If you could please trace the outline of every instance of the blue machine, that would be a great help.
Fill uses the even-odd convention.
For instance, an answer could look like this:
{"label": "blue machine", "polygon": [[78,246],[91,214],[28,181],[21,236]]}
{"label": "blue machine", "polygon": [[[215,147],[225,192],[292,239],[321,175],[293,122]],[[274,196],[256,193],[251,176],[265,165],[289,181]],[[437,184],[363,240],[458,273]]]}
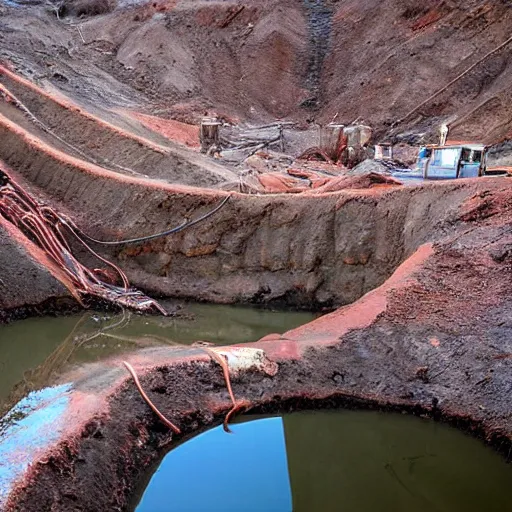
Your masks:
{"label": "blue machine", "polygon": [[435,146],[427,146],[420,148],[416,167],[416,171],[422,174],[423,178],[428,179],[449,179],[479,177],[485,175],[486,163],[486,146],[478,144],[465,144],[463,145]]}

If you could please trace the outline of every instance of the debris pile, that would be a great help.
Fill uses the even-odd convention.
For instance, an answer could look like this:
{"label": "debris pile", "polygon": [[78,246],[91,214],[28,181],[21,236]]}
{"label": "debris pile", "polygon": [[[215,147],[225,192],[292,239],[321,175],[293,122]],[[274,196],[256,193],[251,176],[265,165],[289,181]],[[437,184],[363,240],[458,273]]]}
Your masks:
{"label": "debris pile", "polygon": [[403,163],[397,160],[371,160],[369,159],[362,162],[347,172],[348,175],[357,176],[369,173],[378,173],[382,175],[390,176],[397,171],[410,171],[410,169]]}
{"label": "debris pile", "polygon": [[274,148],[284,152],[284,127],[293,123],[276,122],[267,125],[252,127],[236,126],[224,127],[220,136],[221,156],[225,161],[235,163],[240,163],[257,152],[267,148]]}

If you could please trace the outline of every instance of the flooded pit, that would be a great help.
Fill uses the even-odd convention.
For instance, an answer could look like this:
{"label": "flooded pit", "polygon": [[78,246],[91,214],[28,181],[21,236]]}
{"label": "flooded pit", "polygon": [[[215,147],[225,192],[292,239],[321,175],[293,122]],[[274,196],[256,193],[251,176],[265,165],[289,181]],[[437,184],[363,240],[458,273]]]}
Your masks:
{"label": "flooded pit", "polygon": [[51,384],[55,377],[81,363],[97,361],[101,359],[146,347],[170,344],[189,344],[201,340],[223,345],[255,341],[270,333],[282,333],[312,320],[316,315],[310,313],[286,311],[276,311],[244,307],[202,304],[187,304],[181,309],[176,317],[146,316],[128,313],[120,314],[89,312],[73,316],[32,318],[11,323],[0,327],[0,415],[31,391]]}
{"label": "flooded pit", "polygon": [[227,434],[219,426],[197,436],[177,447],[166,455],[133,505],[135,512],[197,512],[204,511],[243,512],[332,511],[361,512],[388,511],[443,512],[510,511],[510,487],[512,472],[504,460],[481,442],[443,424],[410,416],[363,411],[323,411],[287,414],[277,417],[260,418],[232,425],[233,435]]}

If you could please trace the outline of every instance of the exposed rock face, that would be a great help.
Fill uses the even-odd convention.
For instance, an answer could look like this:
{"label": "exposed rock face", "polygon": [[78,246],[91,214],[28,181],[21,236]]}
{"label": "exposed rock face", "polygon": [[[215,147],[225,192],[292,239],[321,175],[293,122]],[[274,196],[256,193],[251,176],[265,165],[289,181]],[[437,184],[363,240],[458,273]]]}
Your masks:
{"label": "exposed rock face", "polygon": [[[158,292],[172,295],[196,297],[212,301],[269,303],[275,301],[306,307],[349,303],[383,282],[403,259],[422,242],[439,236],[431,228],[447,219],[454,206],[473,192],[448,184],[440,187],[434,186],[416,190],[407,189],[392,191],[346,192],[310,197],[289,196],[252,198],[235,196],[209,223],[175,237],[120,250],[118,257],[135,283]],[[153,213],[146,218],[147,225],[154,221],[153,232],[163,227],[163,214]],[[193,202],[189,198],[188,207],[181,206],[177,196],[172,203],[172,210],[193,209]],[[173,214],[177,224],[179,215]]]}

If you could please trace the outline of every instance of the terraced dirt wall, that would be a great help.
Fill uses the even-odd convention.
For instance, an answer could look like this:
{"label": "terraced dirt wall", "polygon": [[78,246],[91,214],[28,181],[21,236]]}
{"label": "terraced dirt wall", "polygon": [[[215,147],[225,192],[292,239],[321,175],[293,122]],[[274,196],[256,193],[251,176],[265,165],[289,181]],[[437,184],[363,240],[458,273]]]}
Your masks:
{"label": "terraced dirt wall", "polygon": [[[33,84],[21,78],[0,65],[0,85],[3,86],[28,108],[30,112],[61,140],[44,131],[27,116],[16,110],[15,106],[0,102],[0,113],[14,120],[28,130],[50,143],[78,157],[124,174],[146,176],[176,183],[191,184],[202,186],[214,186],[235,179],[235,174],[198,153],[179,146],[167,140],[162,145],[94,116],[63,97],[59,98],[46,92]],[[134,131],[142,128],[132,121],[135,125],[129,127]],[[109,115],[114,119],[120,117],[112,113],[105,112],[105,116]],[[73,151],[74,146],[79,152]]]}
{"label": "terraced dirt wall", "polygon": [[67,281],[65,275],[52,265],[51,261],[33,244],[29,241],[13,226],[0,216],[0,267],[2,271],[0,282],[0,323],[12,318],[44,313],[55,308],[70,308],[77,305],[66,285]]}
{"label": "terraced dirt wall", "polygon": [[[250,196],[233,193],[228,203],[214,217],[180,234],[139,244],[122,246],[106,253],[124,268],[134,284],[154,294],[219,302],[281,303],[308,308],[350,303],[385,280],[403,259],[425,241],[435,239],[443,234],[443,225],[447,230],[458,206],[477,191],[502,184],[499,180],[466,180],[462,182],[431,184],[421,187],[345,191],[320,195],[298,195]],[[212,209],[226,196],[224,192],[173,185],[121,175],[71,157],[50,147],[5,118],[0,117],[0,155],[30,189],[73,218],[90,235],[103,240],[116,240],[143,236],[159,232]]]}

